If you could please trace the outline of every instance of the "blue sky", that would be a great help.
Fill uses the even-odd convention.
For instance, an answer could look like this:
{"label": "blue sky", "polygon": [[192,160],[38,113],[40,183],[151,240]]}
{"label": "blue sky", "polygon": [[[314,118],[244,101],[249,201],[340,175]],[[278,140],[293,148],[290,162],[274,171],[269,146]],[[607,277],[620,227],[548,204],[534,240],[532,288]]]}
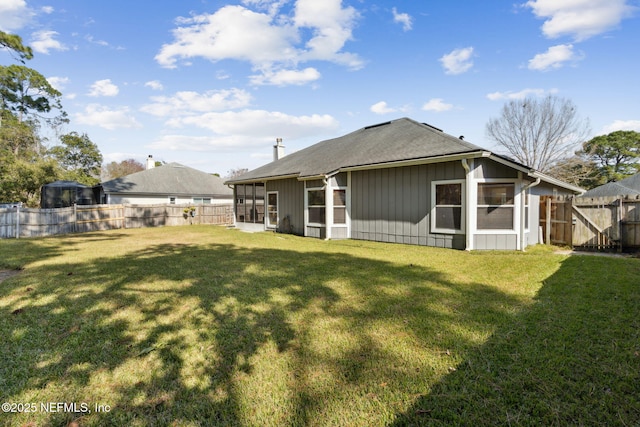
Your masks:
{"label": "blue sky", "polygon": [[[0,30],[20,35],[34,50],[35,58],[26,64],[42,73],[63,95],[63,105],[71,120],[64,131],[86,133],[99,147],[107,162],[134,158],[143,162],[150,153],[157,161],[178,162],[207,172],[225,174],[233,168],[254,168],[271,161],[274,139],[282,137],[287,153],[374,124],[405,116],[428,123],[485,148],[501,152],[485,135],[486,121],[498,116],[504,103],[516,97],[555,95],[573,100],[581,116],[590,120],[593,136],[623,129],[640,131],[640,56],[640,0],[548,0],[496,1],[450,0],[414,1],[322,0],[156,1],[0,0]],[[10,64],[11,56],[0,52],[0,64]]]}

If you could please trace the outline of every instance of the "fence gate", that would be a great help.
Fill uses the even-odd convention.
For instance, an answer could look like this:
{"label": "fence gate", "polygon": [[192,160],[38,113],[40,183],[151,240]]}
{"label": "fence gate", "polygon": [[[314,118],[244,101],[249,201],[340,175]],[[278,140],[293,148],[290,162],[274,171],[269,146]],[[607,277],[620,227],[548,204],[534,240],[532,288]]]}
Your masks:
{"label": "fence gate", "polygon": [[572,205],[571,199],[555,198],[551,196],[540,196],[540,224],[545,243],[561,245],[572,246],[573,242],[572,235],[573,230]]}
{"label": "fence gate", "polygon": [[579,197],[569,198],[542,196],[540,200],[540,225],[543,231],[543,239],[545,243],[558,244],[571,246],[576,249],[589,250],[637,250],[640,246],[640,198],[622,197],[590,198]]}
{"label": "fence gate", "polygon": [[575,225],[573,233],[573,245],[575,248],[588,250],[622,250],[621,228],[623,211],[623,199],[619,198],[575,198],[573,201],[573,212],[575,220]]}

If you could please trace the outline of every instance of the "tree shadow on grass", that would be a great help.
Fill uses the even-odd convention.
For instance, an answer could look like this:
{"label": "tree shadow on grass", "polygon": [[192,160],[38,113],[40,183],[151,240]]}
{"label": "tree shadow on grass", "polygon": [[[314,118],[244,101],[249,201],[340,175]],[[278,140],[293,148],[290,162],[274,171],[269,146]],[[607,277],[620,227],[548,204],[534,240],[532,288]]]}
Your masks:
{"label": "tree shadow on grass", "polygon": [[640,303],[640,289],[637,284],[640,265],[637,261],[574,256],[565,260],[559,270],[545,281],[532,307],[516,316],[512,322],[496,331],[486,343],[463,362],[456,371],[445,377],[419,399],[391,425],[397,426],[414,425],[460,425],[479,426],[502,425],[573,425],[630,426],[640,424],[640,319],[637,314]]}
{"label": "tree shadow on grass", "polygon": [[[0,350],[0,387],[3,401],[88,402],[91,411],[17,414],[9,423],[63,425],[75,419],[81,425],[240,425],[380,424],[395,417],[394,400],[399,407],[440,377],[442,368],[435,362],[455,365],[457,358],[477,348],[479,342],[513,314],[504,308],[521,302],[487,285],[452,283],[446,275],[428,268],[395,264],[338,253],[251,248],[218,244],[197,245],[161,244],[127,256],[95,262],[58,264],[39,267],[22,281],[10,280],[0,291],[0,330],[9,339]],[[110,412],[95,412],[94,404],[108,405]]]}

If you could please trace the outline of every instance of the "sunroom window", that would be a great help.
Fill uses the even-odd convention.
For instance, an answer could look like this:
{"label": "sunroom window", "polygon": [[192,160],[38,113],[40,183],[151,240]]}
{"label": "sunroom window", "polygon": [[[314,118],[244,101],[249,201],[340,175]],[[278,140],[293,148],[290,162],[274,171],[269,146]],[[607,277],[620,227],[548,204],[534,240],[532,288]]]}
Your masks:
{"label": "sunroom window", "polygon": [[514,202],[515,184],[511,183],[479,183],[477,194],[477,229],[482,230],[513,230],[514,226]]}
{"label": "sunroom window", "polygon": [[346,190],[342,189],[333,190],[333,220],[334,224],[346,224]]}

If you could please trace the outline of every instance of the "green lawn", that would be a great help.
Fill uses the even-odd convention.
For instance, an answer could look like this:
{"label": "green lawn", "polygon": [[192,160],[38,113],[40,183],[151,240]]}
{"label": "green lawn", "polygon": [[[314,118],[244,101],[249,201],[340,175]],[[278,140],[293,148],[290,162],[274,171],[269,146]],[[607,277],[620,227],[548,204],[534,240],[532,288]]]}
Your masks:
{"label": "green lawn", "polygon": [[557,255],[540,246],[525,253],[507,252],[470,253],[442,249],[357,241],[324,241],[268,233],[248,234],[211,225],[126,230],[49,238],[0,241],[0,268],[23,270],[0,284],[0,401],[15,404],[4,408],[22,413],[0,412],[0,425],[17,426],[65,425],[164,426],[234,425],[242,426],[549,425],[640,426],[640,259]]}

